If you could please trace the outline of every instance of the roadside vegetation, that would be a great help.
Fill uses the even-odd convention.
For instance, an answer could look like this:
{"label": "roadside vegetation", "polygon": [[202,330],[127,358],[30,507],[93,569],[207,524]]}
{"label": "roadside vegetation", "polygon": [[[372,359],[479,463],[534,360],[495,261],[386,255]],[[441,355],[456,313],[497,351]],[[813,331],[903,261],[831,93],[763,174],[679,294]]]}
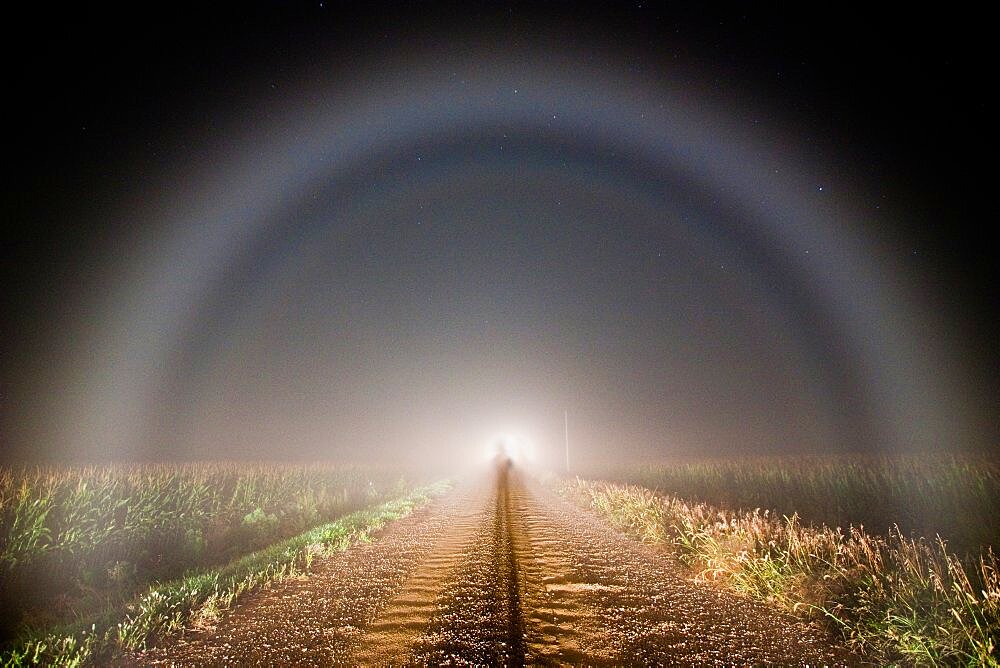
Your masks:
{"label": "roadside vegetation", "polygon": [[[669,546],[700,580],[712,580],[825,626],[859,652],[879,662],[1000,665],[1000,562],[989,544],[957,553],[943,538],[913,536],[896,528],[877,534],[843,519],[826,524],[815,519],[831,510],[809,506],[822,488],[831,493],[827,506],[884,516],[886,509],[873,510],[847,505],[829,489],[834,483],[849,498],[893,499],[935,494],[921,499],[917,508],[936,509],[935,521],[943,521],[941,506],[971,512],[971,517],[951,516],[961,527],[951,535],[986,536],[996,529],[997,514],[983,516],[965,496],[996,509],[998,489],[996,469],[965,467],[957,459],[934,466],[925,458],[891,474],[885,461],[877,471],[866,471],[860,461],[846,468],[839,482],[828,460],[811,472],[802,460],[784,468],[777,461],[769,472],[761,462],[751,463],[741,475],[738,462],[636,468],[634,478],[645,485],[626,484],[627,470],[617,471],[619,482],[564,478],[549,481],[564,496],[599,513],[614,525],[648,543]],[[798,502],[789,490],[805,490],[802,506],[818,512],[808,524],[793,510]],[[717,497],[734,504],[728,507],[702,501],[713,496],[709,480],[718,482]],[[695,501],[666,491],[672,487],[699,491]],[[758,480],[772,493],[771,502],[749,489]],[[749,495],[755,501],[742,508],[732,500]],[[987,531],[977,532],[967,523],[984,521]],[[888,479],[892,483],[880,492],[865,485],[882,485]],[[911,513],[906,517],[927,522]],[[905,489],[909,481],[918,489]]]}
{"label": "roadside vegetation", "polygon": [[0,470],[0,607],[2,611],[5,665],[58,662],[64,664],[111,649],[133,649],[191,619],[228,606],[243,591],[308,568],[314,556],[339,549],[426,500],[437,488],[414,488],[416,483],[389,469],[365,467],[214,464]]}
{"label": "roadside vegetation", "polygon": [[846,456],[757,457],[722,459],[694,459],[636,465],[614,463],[590,465],[573,469],[582,478],[636,485],[693,502],[705,503],[731,510],[762,508],[782,516],[796,514],[804,524],[864,527],[868,533],[885,534],[896,528],[905,536],[944,537],[952,553],[975,553],[986,547],[1000,548],[1000,460],[978,457],[921,455],[886,457],[850,455]]}

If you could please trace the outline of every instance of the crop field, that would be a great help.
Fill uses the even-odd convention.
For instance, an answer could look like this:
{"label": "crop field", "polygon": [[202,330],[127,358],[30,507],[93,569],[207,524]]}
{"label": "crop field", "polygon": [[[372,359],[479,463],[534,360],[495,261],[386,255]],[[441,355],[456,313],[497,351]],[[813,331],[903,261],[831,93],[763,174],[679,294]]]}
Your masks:
{"label": "crop field", "polygon": [[623,530],[646,542],[666,546],[691,568],[697,579],[716,581],[829,628],[860,653],[881,662],[937,662],[997,665],[1000,657],[1000,564],[996,556],[1000,510],[1000,471],[995,462],[961,458],[914,457],[889,459],[863,458],[820,458],[700,461],[594,468],[551,482],[562,495],[592,509]]}
{"label": "crop field", "polygon": [[[436,476],[378,466],[230,464],[151,465],[0,470],[0,605],[4,615],[0,665],[102,665],[108,663],[297,662],[303,649],[318,663],[433,663],[455,651],[483,663],[526,662],[554,655],[551,645],[574,651],[579,662],[699,663],[711,656],[744,657],[743,663],[859,661],[1000,666],[1000,563],[996,557],[1000,469],[994,461],[955,457],[801,457],[593,465],[562,477],[508,462],[456,480],[434,482]],[[573,584],[557,594],[569,621],[546,622],[546,636],[530,625],[552,602],[552,590],[534,590],[524,571]],[[400,526],[372,541],[377,529],[397,520]],[[680,625],[687,630],[681,646],[670,631]],[[441,499],[424,513],[411,512],[434,498]]]}
{"label": "crop field", "polygon": [[[127,627],[140,643],[155,625],[169,625],[182,606],[205,608],[205,598],[223,598],[300,567],[317,548],[331,548],[397,515],[402,507],[371,516],[360,516],[340,527],[336,521],[357,511],[412,497],[418,481],[389,468],[316,465],[191,464],[63,468],[0,469],[0,601],[3,647],[41,653],[35,658],[68,659],[80,653],[81,636],[73,628],[112,623],[128,607],[132,624],[118,627],[119,637]],[[173,608],[152,605],[168,591],[178,592],[178,583],[208,573],[210,589],[184,604],[172,601]],[[134,623],[142,617],[146,606],[147,623]],[[280,547],[273,555],[258,551]],[[309,530],[328,529],[312,537]],[[63,646],[54,650],[55,636]]]}
{"label": "crop field", "polygon": [[870,533],[885,534],[897,527],[906,536],[934,538],[940,534],[953,553],[976,553],[986,546],[1000,547],[1000,460],[969,457],[928,455],[888,457],[861,456],[799,457],[728,459],[698,459],[642,464],[596,463],[574,469],[580,477],[639,486],[693,502],[706,503],[726,510],[768,510],[780,516],[796,514],[802,523],[837,527],[862,526]]}

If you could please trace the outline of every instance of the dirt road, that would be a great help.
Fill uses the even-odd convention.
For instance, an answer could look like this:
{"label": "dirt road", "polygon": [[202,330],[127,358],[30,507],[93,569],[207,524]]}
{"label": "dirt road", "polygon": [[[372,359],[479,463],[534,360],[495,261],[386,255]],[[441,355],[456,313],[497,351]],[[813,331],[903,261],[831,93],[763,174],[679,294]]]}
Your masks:
{"label": "dirt road", "polygon": [[322,562],[308,577],[287,581],[243,598],[237,608],[209,628],[193,629],[160,648],[128,658],[131,664],[259,665],[542,664],[772,663],[821,665],[859,663],[820,633],[780,613],[709,585],[695,583],[670,559],[611,530],[597,518],[558,499],[518,469],[501,465],[462,485],[442,499],[387,528],[378,538]]}

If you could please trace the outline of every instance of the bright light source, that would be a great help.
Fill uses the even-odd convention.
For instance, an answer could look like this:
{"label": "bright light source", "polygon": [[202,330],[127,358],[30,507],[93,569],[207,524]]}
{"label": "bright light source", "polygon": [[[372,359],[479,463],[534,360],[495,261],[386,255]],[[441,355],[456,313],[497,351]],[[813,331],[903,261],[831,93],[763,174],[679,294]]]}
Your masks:
{"label": "bright light source", "polygon": [[535,455],[534,446],[528,438],[522,435],[506,433],[494,436],[487,444],[486,450],[487,458],[491,460],[497,457],[506,457],[516,462],[529,462],[534,460]]}

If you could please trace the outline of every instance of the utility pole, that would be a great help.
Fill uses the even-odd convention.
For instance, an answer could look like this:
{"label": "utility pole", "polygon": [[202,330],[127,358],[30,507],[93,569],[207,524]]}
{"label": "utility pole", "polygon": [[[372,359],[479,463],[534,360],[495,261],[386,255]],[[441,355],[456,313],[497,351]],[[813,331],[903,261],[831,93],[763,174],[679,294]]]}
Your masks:
{"label": "utility pole", "polygon": [[568,410],[564,412],[565,438],[565,456],[566,470],[568,474],[570,467],[570,452],[569,447],[568,424]]}

